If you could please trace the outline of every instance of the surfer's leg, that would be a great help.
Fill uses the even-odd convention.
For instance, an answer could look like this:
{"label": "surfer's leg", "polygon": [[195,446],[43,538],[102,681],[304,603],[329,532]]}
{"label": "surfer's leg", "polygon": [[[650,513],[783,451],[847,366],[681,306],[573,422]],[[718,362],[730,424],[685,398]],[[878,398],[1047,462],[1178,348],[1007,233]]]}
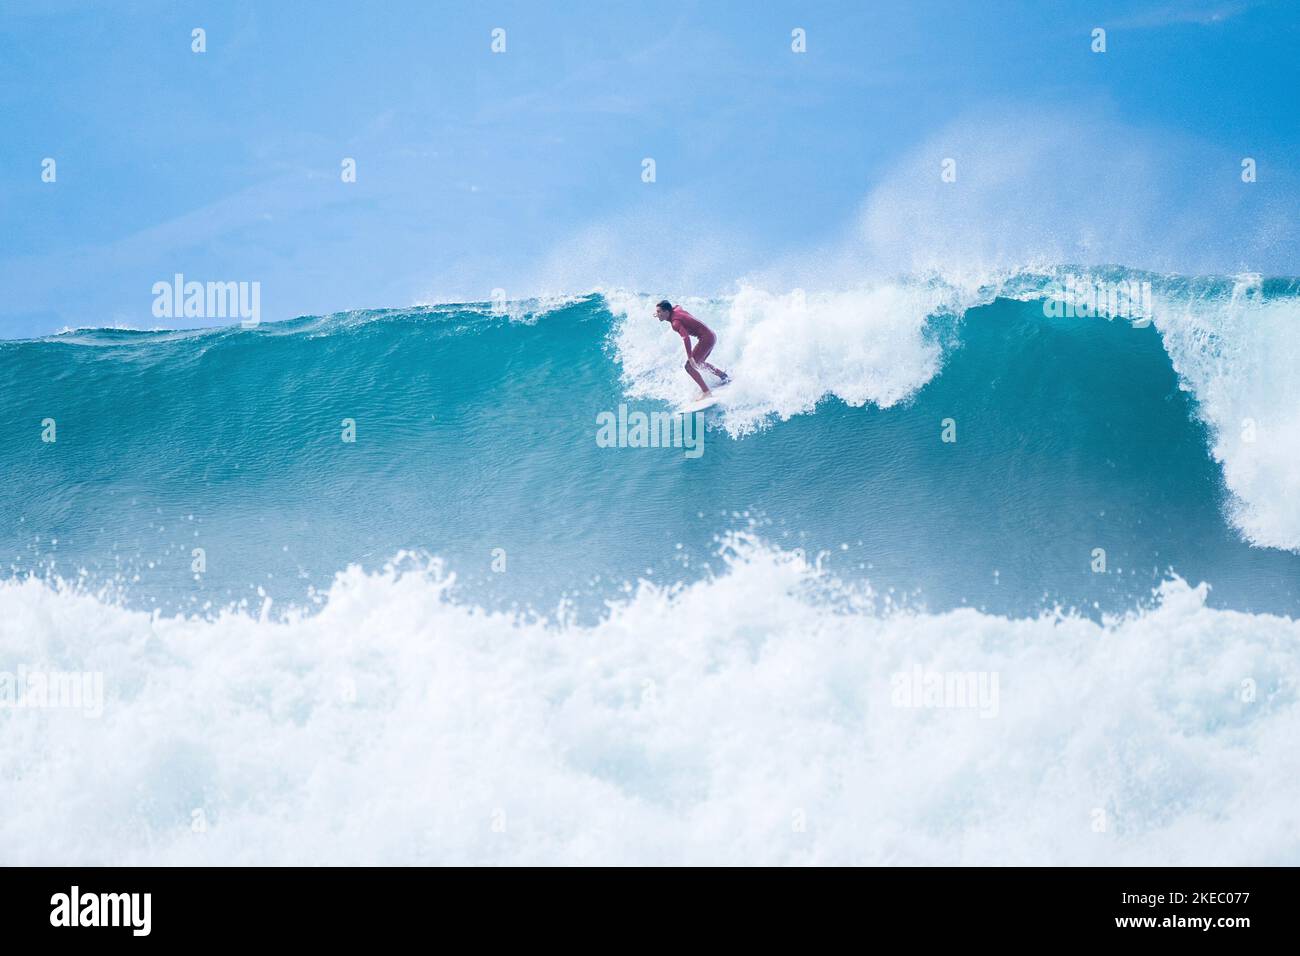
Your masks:
{"label": "surfer's leg", "polygon": [[729,377],[728,373],[706,362],[702,365],[715,374],[721,380],[721,384],[724,384],[729,381]]}
{"label": "surfer's leg", "polygon": [[725,383],[729,378],[728,374],[705,361],[716,343],[716,338],[700,339],[692,353],[696,364],[714,373]]}
{"label": "surfer's leg", "polygon": [[709,394],[709,389],[696,367],[694,360],[686,362],[684,368],[691,377],[700,387],[703,395]]}

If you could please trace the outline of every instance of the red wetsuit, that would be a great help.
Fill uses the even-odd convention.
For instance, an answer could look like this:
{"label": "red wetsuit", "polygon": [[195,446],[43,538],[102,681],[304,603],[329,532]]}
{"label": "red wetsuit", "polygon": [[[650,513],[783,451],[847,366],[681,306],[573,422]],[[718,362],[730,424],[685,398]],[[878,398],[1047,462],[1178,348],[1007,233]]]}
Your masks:
{"label": "red wetsuit", "polygon": [[[709,394],[708,387],[698,368],[707,369],[719,378],[723,385],[728,381],[728,374],[707,362],[707,358],[716,343],[717,337],[709,327],[681,307],[674,307],[669,320],[674,331],[681,336],[688,356],[685,369],[690,376],[700,387],[703,394]],[[692,335],[698,340],[693,349],[691,345]]]}
{"label": "red wetsuit", "polygon": [[[698,363],[703,363],[716,343],[716,335],[711,329],[680,306],[675,306],[672,312],[670,321],[673,328],[683,339],[688,357]],[[699,340],[693,350],[689,339],[693,336]]]}

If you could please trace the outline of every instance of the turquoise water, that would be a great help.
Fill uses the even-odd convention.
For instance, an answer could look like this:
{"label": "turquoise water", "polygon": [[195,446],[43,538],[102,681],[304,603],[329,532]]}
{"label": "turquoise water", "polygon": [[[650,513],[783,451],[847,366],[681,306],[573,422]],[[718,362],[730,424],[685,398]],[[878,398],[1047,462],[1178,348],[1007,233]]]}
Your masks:
{"label": "turquoise water", "polygon": [[[923,336],[938,356],[935,371],[887,408],[826,394],[806,413],[771,412],[757,428],[729,429],[725,411],[709,414],[703,455],[690,459],[678,448],[599,448],[596,416],[619,407],[663,412],[671,404],[635,388],[624,336],[628,322],[650,322],[594,294],[549,308],[518,306],[505,316],[478,305],[358,312],[263,326],[186,332],[79,331],[43,340],[0,343],[0,467],[0,554],[9,575],[52,575],[114,590],[131,606],[184,610],[248,601],[301,604],[351,562],[377,569],[403,548],[441,556],[457,577],[457,593],[478,605],[552,610],[564,599],[590,617],[634,581],[690,582],[718,571],[718,537],[745,529],[784,549],[800,548],[836,578],[866,582],[888,600],[939,611],[963,605],[1019,616],[1058,605],[1092,614],[1136,607],[1170,574],[1211,584],[1210,605],[1294,615],[1300,610],[1300,553],[1252,544],[1231,519],[1231,500],[1201,398],[1175,370],[1165,329],[1102,318],[1048,318],[1040,300],[997,297],[956,314],[942,309],[927,318]],[[745,332],[723,328],[717,361],[740,359]],[[41,441],[46,418],[56,421],[57,441]],[[956,442],[941,441],[942,422],[955,421]],[[1105,550],[1106,573],[1092,570],[1096,548]],[[193,574],[194,548],[202,548],[207,568]],[[355,420],[355,442],[342,441],[345,419]],[[1272,297],[1295,301],[1285,285]]]}
{"label": "turquoise water", "polygon": [[[719,332],[716,362],[735,376],[724,403],[706,413],[702,455],[679,447],[602,447],[598,419],[620,409],[662,413],[690,395],[677,339],[649,316],[656,296],[611,291],[564,300],[358,312],[261,326],[184,332],[84,331],[0,345],[0,674],[73,673],[103,678],[94,707],[0,708],[0,843],[13,863],[851,863],[1294,864],[1300,628],[1300,343],[1294,282],[1150,276],[1153,317],[1053,317],[1053,276],[1025,273],[973,290],[922,278],[836,293],[738,291],[684,303]],[[898,700],[899,681],[978,679],[979,707]]]}

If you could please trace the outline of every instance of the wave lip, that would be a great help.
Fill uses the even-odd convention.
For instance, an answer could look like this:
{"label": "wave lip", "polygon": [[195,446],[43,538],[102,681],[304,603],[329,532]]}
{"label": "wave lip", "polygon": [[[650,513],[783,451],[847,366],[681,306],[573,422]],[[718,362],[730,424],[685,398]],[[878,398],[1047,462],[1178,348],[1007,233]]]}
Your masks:
{"label": "wave lip", "polygon": [[1236,278],[1229,287],[1165,298],[1155,320],[1178,375],[1197,398],[1199,411],[1213,433],[1212,454],[1223,466],[1225,483],[1232,493],[1231,520],[1254,545],[1300,551],[1300,376],[1300,297],[1267,294],[1258,276]]}
{"label": "wave lip", "polygon": [[[739,535],[729,541],[725,573],[689,586],[641,586],[595,626],[531,621],[462,604],[439,564],[402,559],[375,575],[352,568],[337,577],[317,614],[224,613],[216,619],[168,618],[125,609],[33,580],[0,584],[0,649],[5,659],[105,674],[103,716],[3,711],[0,854],[10,864],[269,863],[1295,864],[1300,857],[1291,781],[1300,773],[1296,620],[1207,608],[1206,590],[1172,578],[1158,589],[1149,608],[1100,623],[1061,613],[1017,621],[964,609],[940,615],[879,611],[869,593],[846,588],[798,556]],[[919,668],[924,674],[996,674],[997,710],[901,701],[898,686]]]}

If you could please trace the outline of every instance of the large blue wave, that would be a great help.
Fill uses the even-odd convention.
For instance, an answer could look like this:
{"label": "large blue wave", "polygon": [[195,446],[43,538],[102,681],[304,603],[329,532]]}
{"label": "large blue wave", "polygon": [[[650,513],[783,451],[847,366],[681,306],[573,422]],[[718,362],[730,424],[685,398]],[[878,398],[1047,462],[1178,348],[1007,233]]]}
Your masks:
{"label": "large blue wave", "polygon": [[[867,863],[1293,863],[1298,607],[1294,478],[1294,290],[1247,279],[1162,283],[1153,321],[1057,315],[1051,277],[1022,275],[969,291],[926,280],[831,294],[758,292],[688,303],[721,334],[715,359],[737,377],[726,403],[708,414],[702,455],[671,447],[603,447],[598,419],[609,412],[663,412],[690,393],[674,338],[647,313],[653,297],[611,292],[566,301],[352,313],[245,329],[149,333],[94,329],[0,346],[0,545],[10,557],[0,588],[0,739],[0,842],[10,863],[215,863],[680,862]],[[26,698],[32,674],[89,676],[89,695]],[[49,807],[77,806],[81,827],[47,826]],[[908,688],[971,686],[979,693],[930,699]],[[556,614],[494,613],[514,603]]]}
{"label": "large blue wave", "polygon": [[[838,577],[867,579],[890,600],[941,609],[966,605],[1020,615],[1057,603],[1094,613],[1131,608],[1171,573],[1212,584],[1211,603],[1252,610],[1300,611],[1300,554],[1253,540],[1226,472],[1222,430],[1208,403],[1231,404],[1233,382],[1191,366],[1206,355],[1220,372],[1234,353],[1231,325],[1204,333],[1198,325],[1044,314],[1045,278],[1021,276],[969,301],[955,303],[949,289],[798,301],[735,298],[695,307],[722,331],[716,360],[734,366],[738,388],[730,407],[710,414],[700,457],[672,448],[600,447],[597,416],[619,409],[664,412],[689,391],[672,336],[639,309],[639,297],[590,295],[553,305],[514,303],[503,312],[479,305],[354,312],[262,326],[177,332],[82,330],[42,340],[0,343],[2,546],[13,574],[36,572],[122,589],[128,602],[184,609],[266,599],[301,603],[350,562],[377,567],[402,548],[440,554],[475,602],[551,610],[564,598],[589,614],[633,580],[690,581],[715,571],[718,536],[742,528],[820,559]],[[1234,286],[1178,279],[1184,310],[1233,308]],[[1274,283],[1250,300],[1255,308],[1295,303],[1293,285]],[[871,336],[890,348],[857,354]]]}

